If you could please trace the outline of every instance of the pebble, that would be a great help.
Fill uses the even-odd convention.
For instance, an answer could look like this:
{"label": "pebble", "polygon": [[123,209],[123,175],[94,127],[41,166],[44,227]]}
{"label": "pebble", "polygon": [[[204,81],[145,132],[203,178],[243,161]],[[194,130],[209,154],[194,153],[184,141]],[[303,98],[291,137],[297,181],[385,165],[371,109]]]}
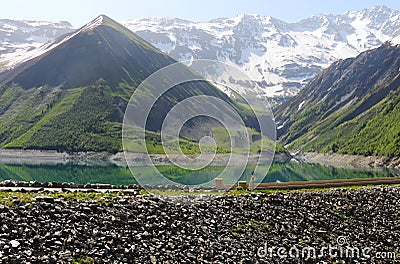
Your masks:
{"label": "pebble", "polygon": [[20,246],[20,242],[19,242],[15,240],[11,240],[10,243],[13,248],[18,248]]}

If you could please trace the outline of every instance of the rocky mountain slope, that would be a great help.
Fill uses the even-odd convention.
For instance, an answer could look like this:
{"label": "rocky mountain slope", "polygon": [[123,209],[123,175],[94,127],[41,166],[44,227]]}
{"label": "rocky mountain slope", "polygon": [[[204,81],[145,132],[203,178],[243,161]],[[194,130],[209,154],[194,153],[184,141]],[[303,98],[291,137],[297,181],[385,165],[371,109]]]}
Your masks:
{"label": "rocky mountain slope", "polygon": [[220,60],[238,66],[248,74],[252,80],[256,81],[266,94],[271,97],[285,97],[294,95],[310,80],[328,66],[339,59],[353,57],[366,50],[380,46],[386,41],[400,35],[400,12],[383,6],[378,6],[358,11],[349,12],[339,15],[316,15],[295,23],[289,23],[270,17],[255,15],[239,15],[235,17],[215,19],[207,22],[194,22],[171,18],[156,18],[134,19],[123,22],[126,26],[139,35],[177,60],[190,60],[194,58]]}
{"label": "rocky mountain slope", "polygon": [[42,45],[52,41],[56,38],[62,35],[72,31],[72,27],[70,23],[66,22],[29,21],[24,21],[4,19],[0,19],[0,66],[5,68],[13,65],[17,62],[25,59],[29,56],[29,52],[41,46]]}
{"label": "rocky mountain slope", "polygon": [[278,134],[282,142],[293,150],[328,152],[328,151],[350,154],[393,156],[400,156],[400,45],[400,41],[394,40],[383,45],[378,48],[364,52],[357,57],[339,61],[334,63],[315,78],[297,95],[276,108],[275,115],[278,125]]}

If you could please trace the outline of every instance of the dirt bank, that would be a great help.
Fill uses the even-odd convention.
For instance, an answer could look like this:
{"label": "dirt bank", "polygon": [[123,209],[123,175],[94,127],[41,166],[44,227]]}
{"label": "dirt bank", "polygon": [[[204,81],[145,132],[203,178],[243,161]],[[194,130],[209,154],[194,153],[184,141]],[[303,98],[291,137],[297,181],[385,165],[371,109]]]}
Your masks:
{"label": "dirt bank", "polygon": [[301,153],[296,155],[296,158],[305,162],[312,163],[318,163],[335,167],[344,168],[379,168],[400,169],[400,157],[396,157],[388,158],[390,157],[372,156],[352,155],[331,153],[333,154],[313,153]]}

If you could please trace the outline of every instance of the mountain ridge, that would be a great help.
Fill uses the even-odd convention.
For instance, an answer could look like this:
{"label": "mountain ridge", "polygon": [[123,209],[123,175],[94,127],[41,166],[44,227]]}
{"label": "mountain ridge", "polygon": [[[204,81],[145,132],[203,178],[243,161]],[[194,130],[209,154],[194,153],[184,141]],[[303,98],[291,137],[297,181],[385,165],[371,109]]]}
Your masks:
{"label": "mountain ridge", "polygon": [[400,12],[383,6],[378,6],[358,11],[350,11],[340,15],[315,15],[297,22],[289,23],[269,16],[251,15],[238,15],[232,18],[220,18],[205,22],[189,22],[181,20],[175,23],[173,19],[167,18],[148,18],[127,20],[124,24],[157,47],[178,60],[188,60],[192,58],[213,59],[225,61],[239,67],[258,83],[268,97],[282,97],[293,96],[309,81],[324,69],[337,60],[356,56],[367,49],[375,48],[400,34]]}
{"label": "mountain ridge", "polygon": [[28,52],[54,40],[56,38],[72,31],[72,25],[66,21],[54,22],[44,21],[22,20],[0,19],[0,71],[2,66],[6,68],[12,67],[16,61],[22,61],[26,56]]}
{"label": "mountain ridge", "polygon": [[[269,16],[253,15],[240,15],[230,18],[218,18],[205,22],[192,22],[188,20],[173,18],[141,18],[128,20],[122,23],[157,48],[165,52],[178,61],[189,61],[193,58],[217,60],[221,60],[238,67],[248,74],[250,78],[256,81],[266,95],[276,102],[280,102],[285,98],[295,95],[314,77],[332,63],[338,60],[357,56],[360,52],[377,47],[400,34],[400,12],[385,6],[376,6],[356,11],[350,11],[337,15],[314,15],[296,22],[290,23]],[[45,42],[30,43],[29,33],[24,41],[24,49],[20,45],[16,45],[17,52],[12,53],[13,49],[8,48],[6,53],[0,55],[0,67],[12,66],[15,62],[25,58],[27,50],[37,47]],[[0,47],[2,46],[1,35],[2,26],[0,22]],[[4,39],[2,45],[13,46]],[[18,35],[11,32],[6,36]]]}
{"label": "mountain ridge", "polygon": [[[24,62],[10,70],[3,77],[3,85],[12,80],[24,88],[37,87],[45,85],[58,86],[60,85],[76,87],[80,85],[86,85],[93,83],[101,77],[96,71],[114,71],[116,75],[125,75],[124,80],[129,81],[130,77],[126,75],[125,71],[118,73],[117,67],[113,68],[111,56],[117,56],[120,61],[125,61],[125,57],[130,58],[130,52],[137,52],[142,48],[148,49],[155,53],[161,54],[162,53],[137,36],[123,28],[119,23],[102,14],[90,22],[72,33],[66,34],[58,38],[54,41],[44,46],[30,58]],[[114,36],[117,31],[123,33],[127,39],[117,45],[125,47],[118,50],[114,49],[109,43],[109,41],[119,41]],[[68,79],[84,79],[88,80],[81,83],[68,83]],[[98,36],[92,37],[90,33],[94,30],[99,30]],[[99,50],[96,56],[89,56],[86,54],[93,54],[94,50]],[[169,64],[175,61],[163,55]],[[132,43],[136,44],[136,48],[126,49]],[[86,43],[92,50],[79,43]],[[68,49],[69,53],[63,52],[63,49]],[[110,64],[103,63],[102,60],[110,62]],[[126,62],[124,67],[130,67]],[[114,81],[105,79],[108,83]],[[53,59],[48,59],[51,54]],[[168,65],[164,62],[163,66]],[[101,57],[100,61],[97,56]],[[87,43],[90,39],[91,43]],[[60,61],[64,62],[60,65]],[[132,66],[130,70],[134,70]]]}
{"label": "mountain ridge", "polygon": [[381,156],[400,156],[400,127],[398,123],[400,116],[400,46],[387,42],[378,48],[363,52],[357,57],[339,61],[333,64],[312,80],[297,96],[292,98],[275,108],[275,116],[277,121],[279,138],[286,146],[294,151],[317,152],[337,152],[343,154],[376,155]]}
{"label": "mountain ridge", "polygon": [[[337,15],[314,15],[296,22],[289,23],[270,16],[252,15],[241,14],[231,18],[218,18],[205,22],[196,22],[175,18],[143,18],[126,20],[122,23],[157,48],[165,52],[178,61],[189,61],[193,58],[219,60],[226,62],[240,68],[262,88],[262,92],[274,102],[279,102],[298,93],[311,79],[332,63],[338,60],[357,56],[360,52],[377,47],[400,34],[400,12],[385,6],[374,6],[357,11],[350,11]],[[2,28],[0,22],[0,47],[4,46],[7,52],[0,55],[0,67],[10,67],[19,61],[25,60],[34,53],[30,49],[35,48],[49,40],[33,43],[27,32],[24,44],[16,44],[8,43],[5,37],[2,43],[1,36]],[[7,38],[17,34],[12,31],[8,30],[9,26],[4,26],[3,32],[7,32]],[[74,30],[65,25],[63,31]],[[56,37],[63,35],[56,33]]]}

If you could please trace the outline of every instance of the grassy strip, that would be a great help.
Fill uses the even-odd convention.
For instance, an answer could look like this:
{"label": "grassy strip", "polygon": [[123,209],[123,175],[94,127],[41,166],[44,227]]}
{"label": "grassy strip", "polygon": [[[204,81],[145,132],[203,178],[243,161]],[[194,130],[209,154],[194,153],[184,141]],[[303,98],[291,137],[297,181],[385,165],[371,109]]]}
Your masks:
{"label": "grassy strip", "polygon": [[74,259],[72,262],[72,264],[92,264],[93,262],[93,264],[96,262],[90,257],[84,257],[82,258]]}
{"label": "grassy strip", "polygon": [[[43,192],[39,193],[35,192],[24,192],[0,191],[0,204],[11,206],[18,204],[25,204],[33,202],[36,197],[50,197],[56,199],[62,199],[68,201],[98,201],[103,205],[108,205],[111,203],[108,200],[115,197],[120,197],[128,194],[121,192],[61,192],[57,193],[47,192]],[[225,192],[221,191],[197,191],[193,192],[182,190],[151,190],[151,193],[145,190],[140,190],[139,195],[150,195],[152,194],[164,196],[193,195],[205,195],[229,196],[231,195],[236,196],[248,194],[262,193],[267,194],[302,192],[324,192],[334,190],[355,190],[363,188],[373,188],[385,186],[400,187],[399,184],[392,185],[388,184],[383,185],[348,186],[338,187],[316,188],[290,189],[251,190],[237,189]]]}
{"label": "grassy strip", "polygon": [[[11,206],[17,204],[25,204],[33,202],[36,197],[48,197],[56,199],[62,199],[68,201],[86,201],[93,200],[102,202],[108,199],[124,195],[123,193],[119,192],[110,192],[106,193],[98,192],[59,192],[61,193],[43,192],[39,193],[35,192],[22,192],[4,191],[0,191],[0,204]],[[106,201],[104,204],[108,204]]]}

